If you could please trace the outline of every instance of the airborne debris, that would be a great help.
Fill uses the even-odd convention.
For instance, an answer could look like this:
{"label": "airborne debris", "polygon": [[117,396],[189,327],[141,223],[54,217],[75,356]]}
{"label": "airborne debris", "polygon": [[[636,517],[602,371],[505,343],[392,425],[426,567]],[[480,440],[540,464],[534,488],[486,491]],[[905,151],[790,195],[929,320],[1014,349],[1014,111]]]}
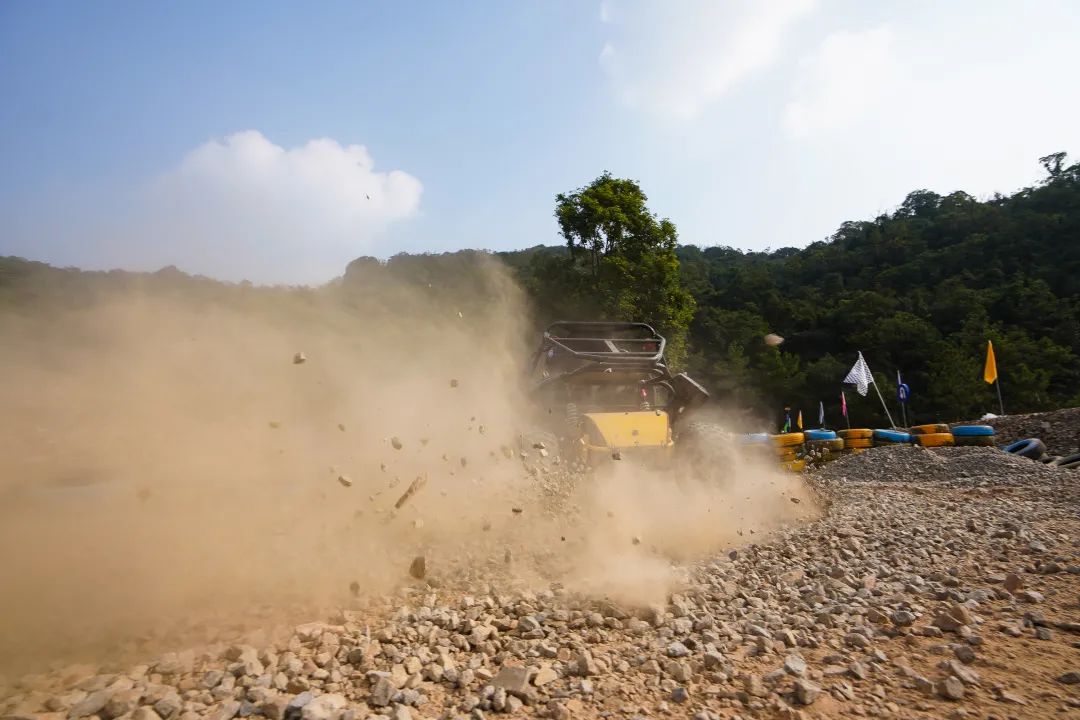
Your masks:
{"label": "airborne debris", "polygon": [[397,501],[394,506],[395,509],[400,509],[409,499],[413,495],[421,489],[426,483],[426,476],[419,476],[413,480],[404,493]]}
{"label": "airborne debris", "polygon": [[271,429],[277,429],[281,427],[281,422],[277,421],[270,421],[268,424]]}
{"label": "airborne debris", "polygon": [[426,572],[426,559],[422,554],[414,558],[409,567],[409,573],[411,577],[419,580],[424,579]]}
{"label": "airborne debris", "polygon": [[402,442],[397,436],[393,436],[390,441],[392,446],[395,450],[401,450],[403,446]]}
{"label": "airborne debris", "polygon": [[337,427],[341,432],[345,432],[346,428],[345,424],[341,423],[338,423]]}
{"label": "airborne debris", "polygon": [[358,596],[360,592],[360,584],[356,581],[352,581],[349,586],[349,590],[353,596]]}
{"label": "airborne debris", "polygon": [[306,355],[302,352],[298,352],[294,354],[293,361],[294,364],[302,364],[306,362]]}
{"label": "airborne debris", "polygon": [[773,346],[778,346],[784,342],[784,338],[774,333],[770,333],[764,336],[764,341],[766,345]]}
{"label": "airborne debris", "polygon": [[621,452],[617,451],[614,451],[611,456],[613,460],[620,460],[622,459]]}
{"label": "airborne debris", "polygon": [[511,511],[515,514],[521,514],[523,511],[523,509],[519,507],[513,507]]}
{"label": "airborne debris", "polygon": [[459,384],[457,379],[451,379],[450,382],[450,387],[453,388],[457,388]]}
{"label": "airborne debris", "polygon": [[350,487],[353,485],[353,481],[349,477],[345,475],[339,475],[337,479],[340,484],[345,487]]}

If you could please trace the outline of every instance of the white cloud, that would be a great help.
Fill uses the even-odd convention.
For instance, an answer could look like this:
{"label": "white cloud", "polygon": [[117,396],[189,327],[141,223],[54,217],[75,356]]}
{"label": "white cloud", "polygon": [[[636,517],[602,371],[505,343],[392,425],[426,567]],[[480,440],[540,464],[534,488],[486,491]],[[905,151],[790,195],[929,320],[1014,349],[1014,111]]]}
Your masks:
{"label": "white cloud", "polygon": [[892,63],[891,49],[893,38],[891,27],[883,26],[859,32],[836,32],[827,36],[815,53],[800,62],[795,98],[784,109],[784,126],[794,136],[805,136],[817,132],[840,129],[858,121],[895,86],[896,70]]}
{"label": "white cloud", "polygon": [[342,272],[347,261],[368,250],[380,232],[389,224],[416,214],[422,190],[420,181],[403,171],[377,172],[368,149],[359,145],[343,146],[331,139],[316,139],[288,150],[271,142],[258,131],[249,130],[205,143],[188,153],[178,166],[156,179],[138,202],[139,209],[108,253],[127,266],[156,267],[167,264],[225,279],[248,279],[259,282],[323,282]]}
{"label": "white cloud", "polygon": [[630,106],[677,119],[692,119],[742,80],[771,65],[779,56],[782,42],[789,28],[814,8],[815,0],[733,0],[729,2],[697,0],[674,3],[633,2],[618,3],[614,0],[605,0],[601,6],[601,18],[612,29],[612,36],[605,45],[599,59],[620,98]]}

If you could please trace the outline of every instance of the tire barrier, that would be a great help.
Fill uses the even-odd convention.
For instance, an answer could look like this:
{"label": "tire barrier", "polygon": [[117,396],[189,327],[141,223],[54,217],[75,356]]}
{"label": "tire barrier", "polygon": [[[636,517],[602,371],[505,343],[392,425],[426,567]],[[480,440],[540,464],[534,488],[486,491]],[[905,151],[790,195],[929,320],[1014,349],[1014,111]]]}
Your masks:
{"label": "tire barrier", "polygon": [[876,444],[883,445],[907,444],[912,442],[912,435],[906,432],[883,429],[877,429],[873,431],[873,439]]}
{"label": "tire barrier", "polygon": [[850,429],[837,431],[837,434],[846,441],[850,439],[869,439],[873,437],[873,430],[862,428],[860,429]]}
{"label": "tire barrier", "polygon": [[807,441],[819,441],[832,440],[838,437],[836,432],[829,430],[807,430],[803,433]]}
{"label": "tire barrier", "polygon": [[946,432],[936,432],[934,433],[926,433],[915,435],[914,437],[918,445],[925,447],[945,447],[955,445],[955,440],[953,434]]}
{"label": "tire barrier", "polygon": [[941,434],[950,432],[949,426],[946,424],[937,423],[939,424],[927,424],[910,427],[911,433],[916,435],[933,434]]}
{"label": "tire barrier", "polygon": [[1045,445],[1039,438],[1028,438],[1030,439],[1021,440],[1008,445],[1003,448],[1005,452],[1028,458],[1034,460],[1040,460],[1046,451]]}
{"label": "tire barrier", "polygon": [[996,444],[994,436],[966,436],[954,435],[955,445],[958,446],[992,447]]}
{"label": "tire barrier", "polygon": [[873,447],[873,442],[871,438],[848,438],[844,440],[845,444],[845,449],[867,449]]}
{"label": "tire barrier", "polygon": [[805,441],[805,435],[801,432],[795,432],[793,433],[777,434],[771,436],[773,443],[778,447],[801,446]]}
{"label": "tire barrier", "polygon": [[956,437],[993,437],[995,434],[994,428],[988,425],[959,425],[952,428],[951,432]]}

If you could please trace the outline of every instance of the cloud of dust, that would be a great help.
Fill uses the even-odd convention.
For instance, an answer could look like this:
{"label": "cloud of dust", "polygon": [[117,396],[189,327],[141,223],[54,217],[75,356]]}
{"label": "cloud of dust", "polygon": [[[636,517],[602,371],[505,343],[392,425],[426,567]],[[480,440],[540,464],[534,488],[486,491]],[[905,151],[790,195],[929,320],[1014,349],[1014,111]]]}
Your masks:
{"label": "cloud of dust", "polygon": [[712,407],[688,420],[711,428],[703,440],[695,440],[693,449],[676,456],[669,468],[655,468],[616,460],[579,489],[581,508],[590,520],[567,584],[588,594],[600,594],[636,606],[660,604],[679,586],[680,576],[673,563],[698,561],[724,549],[764,539],[771,531],[788,524],[810,520],[820,511],[800,475],[781,470],[771,447],[741,445],[737,437],[745,426],[743,416]]}
{"label": "cloud of dust", "polygon": [[[411,558],[424,554],[432,576],[480,574],[512,548],[517,579],[562,580],[569,589],[637,604],[661,602],[673,586],[672,561],[696,558],[812,511],[808,498],[798,507],[788,499],[801,493],[798,482],[746,457],[735,444],[712,442],[705,468],[650,471],[627,462],[579,479],[568,501],[574,513],[553,512],[519,457],[517,435],[529,422],[521,375],[534,337],[523,295],[501,266],[480,259],[479,281],[466,292],[361,274],[322,291],[217,286],[106,292],[81,307],[0,316],[0,551],[0,657],[16,670],[123,651],[144,657],[166,643],[185,643],[203,626],[281,615],[291,622],[309,618],[304,609],[340,605],[408,583]],[[398,508],[394,504],[419,477],[422,487]]]}

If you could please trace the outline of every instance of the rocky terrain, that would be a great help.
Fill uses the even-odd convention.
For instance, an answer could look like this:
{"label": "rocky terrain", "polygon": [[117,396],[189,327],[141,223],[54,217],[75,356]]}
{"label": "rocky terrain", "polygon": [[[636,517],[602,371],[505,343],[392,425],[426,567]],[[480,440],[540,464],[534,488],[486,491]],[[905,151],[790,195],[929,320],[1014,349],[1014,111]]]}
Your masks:
{"label": "rocky terrain", "polygon": [[1080,408],[1067,408],[1049,412],[1002,416],[977,422],[994,426],[998,442],[1011,442],[1033,437],[1040,438],[1046,445],[1049,452],[1062,456],[1080,452]]}
{"label": "rocky terrain", "polygon": [[320,621],[195,648],[178,648],[137,665],[72,665],[2,682],[0,717],[12,720],[228,720],[251,717],[279,720],[338,720],[483,717],[610,718],[660,717],[727,718],[1001,718],[1080,717],[1080,474],[1008,456],[992,448],[929,449],[881,448],[835,461],[807,479],[826,512],[816,521],[790,526],[717,557],[679,568],[683,580],[663,606],[632,607],[572,594],[558,584],[538,589],[517,581],[506,568],[473,581],[432,586],[419,568],[396,595],[358,602]]}

